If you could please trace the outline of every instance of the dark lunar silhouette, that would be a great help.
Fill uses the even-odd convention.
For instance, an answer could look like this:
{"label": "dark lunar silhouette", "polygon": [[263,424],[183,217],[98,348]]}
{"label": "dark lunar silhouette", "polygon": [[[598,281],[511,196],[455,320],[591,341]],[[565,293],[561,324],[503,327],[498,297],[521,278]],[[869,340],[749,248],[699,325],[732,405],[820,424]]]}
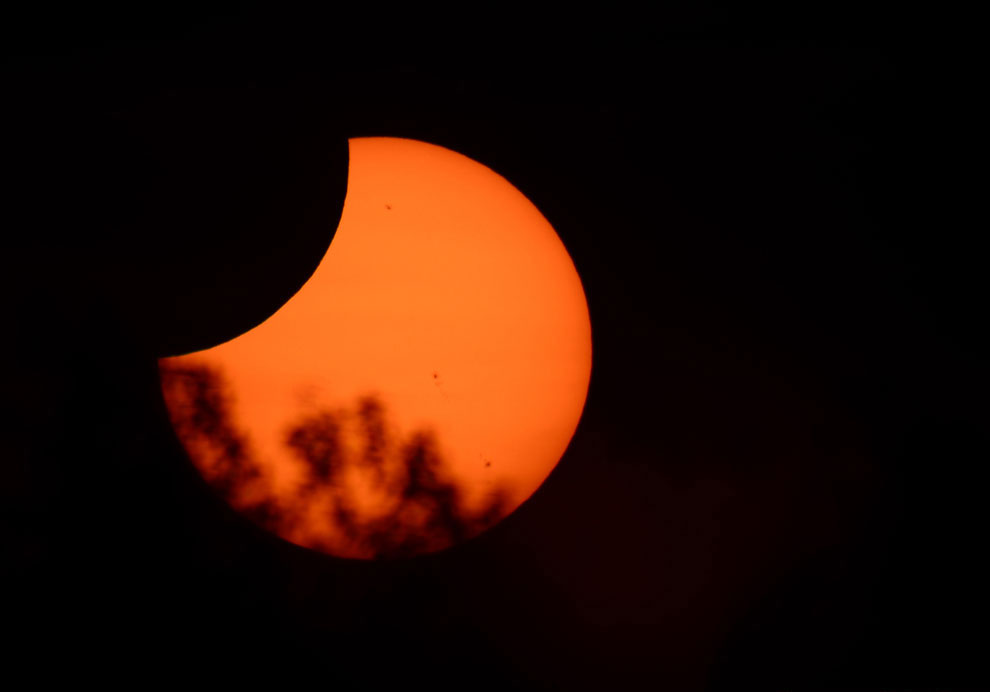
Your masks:
{"label": "dark lunar silhouette", "polygon": [[[416,430],[403,440],[391,439],[384,404],[372,395],[359,400],[354,408],[360,444],[347,445],[347,435],[355,433],[343,423],[349,413],[322,409],[305,415],[287,425],[284,442],[301,465],[304,476],[289,501],[271,488],[245,434],[232,421],[229,387],[218,369],[203,365],[176,365],[163,362],[160,368],[163,391],[177,435],[209,483],[225,500],[260,526],[281,535],[306,535],[305,544],[329,552],[341,552],[323,533],[313,533],[313,511],[322,512],[330,533],[344,537],[352,552],[369,557],[404,557],[440,550],[473,537],[507,514],[507,494],[504,487],[496,488],[478,511],[467,507],[462,493],[440,453],[433,432]],[[348,479],[354,471],[364,475],[371,489],[387,509],[371,518],[358,507],[358,493]]]}

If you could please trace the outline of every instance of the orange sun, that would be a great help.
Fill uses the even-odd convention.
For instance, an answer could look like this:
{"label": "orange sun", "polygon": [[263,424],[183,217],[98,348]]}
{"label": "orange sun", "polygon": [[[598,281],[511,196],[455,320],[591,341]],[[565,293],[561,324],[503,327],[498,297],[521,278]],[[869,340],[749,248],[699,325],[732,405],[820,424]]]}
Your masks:
{"label": "orange sun", "polygon": [[524,195],[491,169],[448,149],[414,140],[378,137],[351,139],[348,189],[339,228],[322,262],[304,287],[264,323],[231,341],[209,349],[159,361],[164,397],[175,431],[201,475],[235,508],[288,541],[342,557],[369,558],[435,552],[475,535],[513,511],[538,488],[562,456],[576,428],[585,401],[591,369],[591,329],[586,301],[576,269],[555,230]]}

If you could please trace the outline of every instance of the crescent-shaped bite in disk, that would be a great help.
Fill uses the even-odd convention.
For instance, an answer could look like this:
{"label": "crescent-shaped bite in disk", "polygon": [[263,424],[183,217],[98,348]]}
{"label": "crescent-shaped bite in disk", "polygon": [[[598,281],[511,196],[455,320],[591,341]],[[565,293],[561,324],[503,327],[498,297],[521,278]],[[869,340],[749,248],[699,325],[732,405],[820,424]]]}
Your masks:
{"label": "crescent-shaped bite in disk", "polygon": [[280,310],[254,329],[216,347],[160,361],[163,391],[173,426],[196,467],[232,506],[287,540],[341,557],[368,558],[432,553],[471,537],[512,512],[538,488],[560,459],[574,433],[585,402],[591,370],[591,327],[583,288],[571,258],[552,226],[523,194],[491,169],[449,149],[409,139],[375,137],[351,139],[347,197],[336,236],[311,279]]}

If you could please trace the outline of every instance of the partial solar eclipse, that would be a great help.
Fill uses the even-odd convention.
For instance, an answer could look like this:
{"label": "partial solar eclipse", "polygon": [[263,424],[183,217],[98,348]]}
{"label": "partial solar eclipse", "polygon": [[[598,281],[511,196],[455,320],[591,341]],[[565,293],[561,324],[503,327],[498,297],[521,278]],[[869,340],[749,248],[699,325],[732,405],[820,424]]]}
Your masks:
{"label": "partial solar eclipse", "polygon": [[287,541],[344,558],[402,557],[442,550],[480,533],[511,513],[537,489],[559,461],[577,427],[588,391],[592,350],[590,318],[582,285],[572,260],[553,227],[520,191],[486,166],[440,146],[407,139],[374,137],[351,139],[348,187],[340,224],[328,251],[309,281],[271,317],[253,329],[219,346],[159,361],[164,399],[176,434],[196,468],[232,507]]}

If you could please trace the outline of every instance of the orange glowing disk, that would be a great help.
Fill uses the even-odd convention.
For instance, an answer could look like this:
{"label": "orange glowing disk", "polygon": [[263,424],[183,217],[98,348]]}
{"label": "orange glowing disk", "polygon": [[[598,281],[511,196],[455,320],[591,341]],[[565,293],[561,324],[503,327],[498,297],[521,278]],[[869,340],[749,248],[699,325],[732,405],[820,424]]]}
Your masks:
{"label": "orange glowing disk", "polygon": [[574,433],[585,402],[591,369],[591,332],[587,304],[578,274],[560,238],[535,206],[509,182],[485,166],[445,148],[409,139],[377,137],[351,139],[347,197],[336,236],[312,278],[280,310],[251,331],[213,348],[159,361],[164,397],[175,431],[196,467],[233,507],[288,541],[345,558],[404,556],[438,551],[475,535],[513,511],[539,487],[560,459]]}

